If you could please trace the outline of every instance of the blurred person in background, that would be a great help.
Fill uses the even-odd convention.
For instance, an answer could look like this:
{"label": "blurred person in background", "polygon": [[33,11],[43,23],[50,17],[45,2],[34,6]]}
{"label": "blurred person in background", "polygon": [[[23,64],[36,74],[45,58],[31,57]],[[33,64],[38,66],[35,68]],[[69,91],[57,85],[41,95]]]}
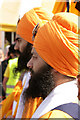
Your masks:
{"label": "blurred person in background", "polygon": [[[3,62],[2,60],[2,69],[3,67],[2,72],[2,81],[4,77],[4,73],[7,66],[9,60],[14,58],[18,56],[20,53],[19,51],[15,51],[14,49],[14,45],[9,45],[11,46],[8,46],[7,54],[5,59],[4,60]],[[17,54],[18,54],[18,55],[17,56]]]}
{"label": "blurred person in background", "polygon": [[20,52],[19,51],[14,49],[15,44],[12,44],[9,48],[8,56],[9,56],[7,60],[8,64],[7,63],[7,67],[4,74],[3,85],[4,90],[6,94],[7,97],[11,92],[12,92],[14,87],[18,81],[20,74],[21,73],[17,73],[17,75],[15,75],[14,69],[17,65],[18,58],[20,54]]}
{"label": "blurred person in background", "polygon": [[[3,51],[0,47],[0,69],[1,71],[0,76],[1,76],[0,80],[0,84],[2,88],[0,89],[2,90],[1,93],[2,91],[1,98],[2,100],[4,95],[4,97],[5,99],[5,94],[4,90],[2,86],[2,63],[4,60],[4,58],[5,60]],[[2,94],[3,94],[3,95],[2,95]]]}
{"label": "blurred person in background", "polygon": [[1,64],[1,63],[4,59],[4,53],[2,49],[0,47],[0,66]]}
{"label": "blurred person in background", "polygon": [[6,49],[5,55],[5,59],[8,59],[8,54],[10,45],[7,45],[5,49]]}
{"label": "blurred person in background", "polygon": [[[8,64],[8,62],[9,60],[14,58],[18,56],[20,53],[17,49],[17,51],[14,50],[14,45],[16,44],[13,44],[9,45],[7,49],[7,53],[6,57],[4,61],[2,61],[2,81],[3,83],[4,75],[5,71]],[[2,98],[5,99],[6,97],[6,95],[4,89],[2,89]]]}
{"label": "blurred person in background", "polygon": [[10,43],[7,39],[7,37],[5,37],[5,46],[3,47],[7,48],[5,47],[11,44]]}

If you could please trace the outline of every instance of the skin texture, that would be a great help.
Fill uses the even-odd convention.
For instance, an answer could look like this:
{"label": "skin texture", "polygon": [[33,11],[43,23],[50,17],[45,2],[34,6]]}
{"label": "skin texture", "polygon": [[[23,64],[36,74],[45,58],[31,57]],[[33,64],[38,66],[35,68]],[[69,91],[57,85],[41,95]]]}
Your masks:
{"label": "skin texture", "polygon": [[55,84],[54,79],[55,79],[53,74],[52,71],[53,68],[48,65],[37,53],[35,49],[33,48],[31,52],[32,53],[32,57],[28,63],[27,65],[30,69],[31,71],[31,75],[32,75],[30,80],[29,83],[29,87],[26,89],[25,90],[23,95],[24,97],[24,104],[26,99],[28,100],[30,97],[34,98],[38,97],[42,97],[44,99],[52,90],[53,88],[54,90]]}
{"label": "skin texture", "polygon": [[8,77],[4,77],[3,84],[4,91],[6,92],[6,84],[9,78]]}
{"label": "skin texture", "polygon": [[55,84],[53,75],[51,71],[52,69],[49,65],[41,63],[43,64],[41,68],[41,65],[39,69],[38,67],[38,71],[34,72],[32,69],[32,74],[31,78],[29,82],[29,87],[25,90],[23,96],[24,94],[24,101],[26,98],[26,102],[29,98],[33,97],[31,98],[42,97],[44,100],[45,96],[46,98],[47,96],[52,90],[53,88],[54,90]]}
{"label": "skin texture", "polygon": [[24,100],[27,99],[27,101],[30,97],[34,98],[38,97],[42,97],[43,99],[47,97],[47,94],[48,96],[50,92],[57,86],[66,82],[68,82],[74,80],[74,78],[69,77],[62,74],[57,71],[45,62],[38,54],[35,49],[34,47],[31,52],[32,54],[32,56],[30,60],[27,65],[27,67],[29,67],[31,71],[31,78],[29,82],[29,87],[25,90],[23,96],[24,94]]}
{"label": "skin texture", "polygon": [[21,51],[19,52],[23,52],[23,51],[27,44],[27,40],[26,42],[23,38],[19,37],[21,36],[16,34],[16,42],[15,49]]}
{"label": "skin texture", "polygon": [[35,49],[33,48],[31,52],[32,54],[32,56],[30,60],[27,64],[27,67],[31,68],[34,72],[40,71],[39,70],[42,66],[46,65],[46,64],[43,59],[39,56]]}
{"label": "skin texture", "polygon": [[18,61],[18,65],[16,69],[15,68],[15,72],[19,72],[17,71],[21,72],[22,70],[26,70],[30,69],[26,66],[28,61],[30,60],[32,53],[31,55],[32,44],[28,43],[27,44],[24,48],[23,52],[21,53],[19,58]]}

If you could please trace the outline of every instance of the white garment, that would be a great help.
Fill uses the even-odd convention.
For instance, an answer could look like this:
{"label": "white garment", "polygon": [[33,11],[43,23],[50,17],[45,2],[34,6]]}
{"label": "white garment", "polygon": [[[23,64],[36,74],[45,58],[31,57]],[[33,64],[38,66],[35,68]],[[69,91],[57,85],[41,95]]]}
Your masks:
{"label": "white garment", "polygon": [[14,114],[17,103],[14,99],[13,103],[12,112],[12,117]]}
{"label": "white garment", "polygon": [[77,97],[78,93],[78,89],[76,84],[76,80],[62,84],[58,86],[53,90],[51,92],[44,100],[37,109],[33,115],[31,119],[32,120],[32,118],[36,118],[36,119],[37,120],[38,117],[39,118],[51,110],[60,105],[75,101]]}
{"label": "white garment", "polygon": [[[22,83],[22,87],[24,85],[22,93],[21,93],[18,107],[16,115],[15,119],[16,118],[22,118],[22,114],[24,109],[23,99],[22,96],[24,90],[26,90],[24,89],[28,87],[30,78],[30,72],[27,73],[27,71],[24,75]],[[26,83],[25,81],[26,79]],[[25,82],[25,86],[24,84]]]}

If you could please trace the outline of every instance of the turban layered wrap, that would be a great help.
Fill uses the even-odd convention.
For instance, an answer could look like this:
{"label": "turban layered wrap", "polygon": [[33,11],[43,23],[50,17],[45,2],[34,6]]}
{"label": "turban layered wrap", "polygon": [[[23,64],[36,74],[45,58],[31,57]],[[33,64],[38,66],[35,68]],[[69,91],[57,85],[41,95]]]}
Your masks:
{"label": "turban layered wrap", "polygon": [[26,13],[25,14],[21,19],[18,24],[17,28],[17,32],[16,32],[19,36],[20,34],[20,38],[21,37],[28,42],[32,43],[33,45],[32,36],[32,31],[36,24],[39,23],[40,25],[40,26],[44,24],[46,22],[52,18],[53,14],[48,12],[47,10],[41,7],[36,7],[38,8],[34,8],[29,11]]}
{"label": "turban layered wrap", "polygon": [[62,74],[65,75],[72,77],[76,77],[77,76],[79,71],[78,70],[79,61],[78,56],[78,45],[80,38],[78,35],[79,30],[78,27],[78,16],[71,13],[67,13],[61,12],[63,13],[58,13],[53,16],[52,20],[51,20],[45,24],[40,28],[39,29],[35,38],[34,44],[34,48],[35,48],[37,52],[43,60],[56,70]]}

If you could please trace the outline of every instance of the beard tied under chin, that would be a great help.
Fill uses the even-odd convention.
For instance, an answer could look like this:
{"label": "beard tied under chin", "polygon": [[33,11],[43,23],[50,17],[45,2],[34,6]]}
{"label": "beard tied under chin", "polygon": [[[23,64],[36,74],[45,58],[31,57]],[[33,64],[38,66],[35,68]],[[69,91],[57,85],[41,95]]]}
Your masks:
{"label": "beard tied under chin", "polygon": [[44,100],[45,96],[46,98],[47,96],[52,90],[53,88],[54,90],[55,85],[54,78],[51,72],[51,68],[52,69],[49,65],[46,64],[46,66],[44,66],[39,70],[40,71],[36,73],[32,72],[32,76],[29,82],[29,87],[26,89],[25,90],[23,94],[24,101],[30,99],[28,98],[42,97]]}

